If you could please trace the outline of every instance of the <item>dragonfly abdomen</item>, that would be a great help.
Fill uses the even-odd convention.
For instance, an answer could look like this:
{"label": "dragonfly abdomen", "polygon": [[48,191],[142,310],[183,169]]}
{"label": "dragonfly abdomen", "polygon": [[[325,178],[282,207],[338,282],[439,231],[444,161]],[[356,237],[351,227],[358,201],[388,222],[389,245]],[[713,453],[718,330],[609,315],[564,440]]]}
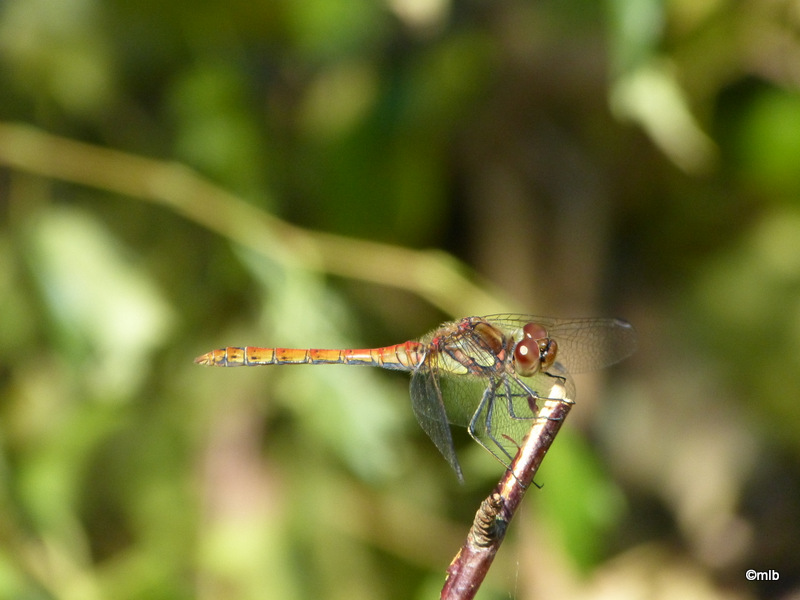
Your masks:
{"label": "dragonfly abdomen", "polygon": [[266,348],[258,347],[228,347],[209,352],[195,359],[196,364],[227,367],[296,364],[343,364],[373,366],[397,370],[411,370],[421,363],[425,355],[425,346],[417,342],[408,342],[397,345],[372,349],[349,349],[345,350],[315,349]]}

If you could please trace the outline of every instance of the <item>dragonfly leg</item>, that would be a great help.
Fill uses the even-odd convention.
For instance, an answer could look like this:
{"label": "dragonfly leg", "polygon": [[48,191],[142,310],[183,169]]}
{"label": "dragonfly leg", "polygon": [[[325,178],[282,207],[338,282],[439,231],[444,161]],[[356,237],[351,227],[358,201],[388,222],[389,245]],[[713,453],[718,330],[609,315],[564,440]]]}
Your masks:
{"label": "dragonfly leg", "polygon": [[[515,383],[521,387],[522,393],[513,391],[511,381],[507,379],[503,381],[506,389],[505,396],[507,400],[508,413],[512,419],[519,420],[530,420],[536,417],[537,411],[537,405],[536,401],[540,398],[539,394],[530,388],[520,380],[515,380]],[[514,408],[514,401],[521,398],[525,400],[525,409],[531,414],[525,415],[517,415]]]}
{"label": "dragonfly leg", "polygon": [[[492,431],[492,421],[495,405],[494,400],[496,388],[498,387],[497,382],[492,382],[485,391],[471,419],[467,428],[471,437],[490,453],[508,469],[513,457],[505,448],[501,442],[495,437]],[[482,426],[486,438],[492,442],[494,448],[487,444],[479,433],[478,426],[481,421],[481,417],[483,421]],[[499,449],[503,454],[498,453],[495,448]],[[508,439],[516,445],[516,441]]]}

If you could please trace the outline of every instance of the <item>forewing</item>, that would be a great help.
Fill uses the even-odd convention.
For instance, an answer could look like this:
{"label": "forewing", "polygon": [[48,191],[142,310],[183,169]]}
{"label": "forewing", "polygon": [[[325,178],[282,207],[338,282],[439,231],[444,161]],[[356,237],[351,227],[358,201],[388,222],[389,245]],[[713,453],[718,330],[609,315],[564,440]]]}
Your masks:
{"label": "forewing", "polygon": [[512,335],[528,323],[537,323],[543,325],[552,339],[556,340],[558,347],[558,359],[570,373],[591,371],[619,362],[633,353],[637,346],[635,330],[631,324],[619,319],[558,319],[519,314],[500,314],[485,316],[486,320],[504,330],[508,335]]}

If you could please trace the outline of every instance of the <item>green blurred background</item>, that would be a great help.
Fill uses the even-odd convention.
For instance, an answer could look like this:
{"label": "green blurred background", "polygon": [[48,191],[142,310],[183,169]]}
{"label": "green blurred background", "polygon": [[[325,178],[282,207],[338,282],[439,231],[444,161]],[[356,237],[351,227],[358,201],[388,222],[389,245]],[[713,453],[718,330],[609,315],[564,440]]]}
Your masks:
{"label": "green blurred background", "polygon": [[[800,402],[800,4],[787,0],[562,1],[484,0],[175,0],[2,0],[0,18],[0,599],[398,599],[435,597],[476,510],[503,469],[460,431],[457,441],[467,480],[462,487],[412,418],[405,375],[345,367],[218,370],[194,366],[194,356],[224,345],[363,347],[414,339],[447,319],[509,310],[554,316],[623,316],[638,326],[641,347],[633,358],[607,371],[577,377],[578,401],[514,523],[479,598],[797,598],[800,593]],[[780,581],[749,583],[749,569],[779,571]]]}

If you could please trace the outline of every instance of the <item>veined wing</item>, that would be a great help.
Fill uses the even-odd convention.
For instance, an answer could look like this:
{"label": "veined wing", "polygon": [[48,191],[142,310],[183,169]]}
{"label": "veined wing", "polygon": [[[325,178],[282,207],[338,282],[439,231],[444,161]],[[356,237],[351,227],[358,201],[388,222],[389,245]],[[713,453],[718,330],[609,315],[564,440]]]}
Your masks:
{"label": "veined wing", "polygon": [[513,374],[485,379],[466,376],[462,377],[443,375],[439,381],[444,400],[447,418],[450,423],[468,428],[470,434],[502,463],[508,467],[525,437],[529,433],[538,412],[546,398],[574,400],[575,392],[573,382],[557,363],[549,370],[553,373],[539,373],[532,377],[523,377]]}
{"label": "veined wing", "polygon": [[463,474],[456,455],[440,384],[438,373],[424,364],[413,372],[410,384],[410,394],[412,402],[412,408],[419,424],[455,471],[459,479],[463,483]]}
{"label": "veined wing", "polygon": [[581,318],[577,319],[559,319],[520,314],[497,314],[484,317],[490,323],[500,328],[508,335],[513,335],[517,341],[521,336],[521,328],[528,323],[539,323],[547,330],[548,336],[556,341],[558,345],[557,361],[561,363],[568,372],[575,373],[590,371],[602,368],[620,361],[632,354],[637,347],[636,333],[632,325],[624,320],[614,319]]}

